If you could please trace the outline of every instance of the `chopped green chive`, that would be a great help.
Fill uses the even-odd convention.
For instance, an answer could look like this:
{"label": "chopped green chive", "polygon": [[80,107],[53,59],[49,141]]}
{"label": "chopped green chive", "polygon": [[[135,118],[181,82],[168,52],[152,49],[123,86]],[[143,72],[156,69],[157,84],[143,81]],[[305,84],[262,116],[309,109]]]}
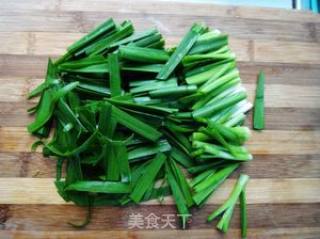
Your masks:
{"label": "chopped green chive", "polygon": [[[250,135],[249,128],[242,126],[246,115],[253,105],[247,101],[246,90],[242,86],[234,54],[229,47],[227,35],[201,24],[194,24],[182,39],[179,45],[169,49],[165,48],[165,41],[159,30],[153,29],[136,33],[130,20],[118,24],[112,19],[108,19],[69,47],[64,55],[54,62],[49,59],[45,81],[29,93],[28,98],[40,96],[39,102],[27,111],[36,117],[28,127],[28,131],[40,139],[32,145],[32,151],[42,144],[44,156],[57,158],[55,186],[59,195],[66,201],[71,201],[80,206],[88,206],[88,217],[82,224],[71,224],[76,227],[84,227],[89,223],[93,206],[122,206],[136,204],[152,199],[163,200],[165,196],[172,195],[176,205],[182,228],[186,229],[193,207],[202,207],[226,179],[245,161],[251,160],[252,156],[244,145]],[[249,177],[242,174],[229,198],[218,210],[209,216],[209,220],[222,216],[216,228],[227,232],[236,202],[240,198],[242,237],[246,237],[247,225],[245,185]],[[261,72],[258,83],[255,112],[260,128],[263,121],[263,89],[264,76]]]}
{"label": "chopped green chive", "polygon": [[139,62],[154,63],[160,63],[165,62],[169,59],[169,55],[166,51],[162,50],[147,48],[132,46],[121,46],[119,49],[119,53],[121,58],[135,62],[135,61]]}
{"label": "chopped green chive", "polygon": [[247,208],[245,187],[240,194],[240,209],[241,227],[241,235],[243,239],[247,238],[247,229],[248,225],[247,218]]}
{"label": "chopped green chive", "polygon": [[262,70],[259,74],[257,84],[255,101],[254,106],[253,121],[254,125],[254,129],[260,130],[264,129],[265,125],[264,114],[264,89],[265,79],[265,75],[263,71]]}
{"label": "chopped green chive", "polygon": [[181,61],[182,59],[188,52],[194,44],[198,38],[200,34],[204,32],[204,30],[205,30],[203,26],[198,24],[194,24],[188,33],[186,34],[177,48],[163,67],[159,73],[158,72],[157,78],[163,80],[168,78],[172,73],[177,66]]}
{"label": "chopped green chive", "polygon": [[110,83],[111,97],[113,97],[121,95],[121,79],[120,74],[119,61],[118,54],[114,53],[113,53],[108,56],[109,61],[109,65]]}
{"label": "chopped green chive", "polygon": [[112,117],[114,117],[120,125],[121,124],[127,127],[138,134],[152,141],[156,141],[161,137],[161,133],[155,129],[151,126],[131,116],[125,112],[114,106],[112,106]]}
{"label": "chopped green chive", "polygon": [[130,192],[130,185],[124,183],[114,182],[102,181],[104,182],[98,181],[81,181],[73,183],[68,186],[67,186],[66,190],[70,190],[81,191],[96,193],[126,193]]}
{"label": "chopped green chive", "polygon": [[136,203],[140,202],[144,195],[148,189],[155,181],[156,177],[163,165],[165,161],[166,157],[164,154],[161,153],[156,156],[146,168],[145,173],[140,176],[137,183],[134,188],[131,194],[130,193],[130,198]]}
{"label": "chopped green chive", "polygon": [[222,215],[222,217],[217,226],[217,228],[224,232],[227,232],[233,211],[233,210],[238,199],[241,193],[244,189],[249,179],[250,178],[246,175],[241,174],[239,178],[231,193],[229,197],[225,202],[225,203],[207,217],[209,222],[213,220],[219,216]]}

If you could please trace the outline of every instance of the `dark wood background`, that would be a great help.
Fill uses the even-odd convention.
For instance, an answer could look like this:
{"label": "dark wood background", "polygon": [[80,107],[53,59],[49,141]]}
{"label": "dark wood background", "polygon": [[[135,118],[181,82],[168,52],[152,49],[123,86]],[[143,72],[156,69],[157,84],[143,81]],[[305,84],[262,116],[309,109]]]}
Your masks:
{"label": "dark wood background", "polygon": [[[184,3],[180,1],[156,1],[50,0],[46,1],[34,0],[1,0],[0,5],[0,238],[177,238],[239,238],[239,211],[236,209],[229,233],[225,237],[215,230],[215,223],[207,224],[205,219],[209,213],[227,198],[238,172],[221,187],[210,200],[210,204],[199,210],[194,210],[190,230],[154,229],[128,230],[128,215],[140,213],[144,216],[154,213],[158,216],[175,213],[175,209],[170,198],[165,199],[164,206],[155,201],[140,206],[123,208],[107,207],[95,209],[92,222],[85,230],[75,230],[66,222],[82,220],[87,210],[66,203],[58,196],[53,184],[55,172],[53,160],[43,158],[40,152],[30,153],[30,146],[34,139],[26,131],[26,126],[32,119],[25,110],[33,104],[26,100],[26,93],[43,79],[48,56],[57,56],[62,53],[68,45],[81,36],[95,25],[108,17],[113,17],[118,21],[131,18],[138,31],[155,26],[166,36],[168,46],[176,43],[194,21],[206,22],[211,28],[218,28],[230,34],[230,45],[237,55],[242,78],[252,100],[254,93],[256,76],[261,68],[266,72],[266,130],[261,133],[254,132],[248,146],[255,159],[240,169],[251,176],[248,188],[249,238],[309,238],[320,239],[320,62],[320,16],[309,13],[272,9],[220,6],[197,3]],[[251,113],[247,121],[251,126]]]}

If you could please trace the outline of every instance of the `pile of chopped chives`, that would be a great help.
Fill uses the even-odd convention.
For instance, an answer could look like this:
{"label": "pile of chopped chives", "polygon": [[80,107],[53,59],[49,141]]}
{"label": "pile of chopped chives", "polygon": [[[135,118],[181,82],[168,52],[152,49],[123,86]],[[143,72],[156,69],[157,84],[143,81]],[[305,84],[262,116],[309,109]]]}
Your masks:
{"label": "pile of chopped chives", "polygon": [[[118,25],[111,18],[69,47],[64,55],[54,62],[49,58],[46,80],[29,94],[29,98],[40,96],[39,103],[28,111],[35,115],[35,121],[28,126],[28,131],[40,138],[33,147],[43,144],[43,154],[57,159],[57,174],[55,184],[59,193],[64,200],[83,206],[118,205],[129,205],[173,194],[179,214],[188,215],[191,207],[199,207],[205,204],[215,190],[245,161],[251,160],[252,156],[243,145],[249,137],[250,133],[247,127],[242,126],[246,113],[252,106],[247,100],[247,94],[242,86],[234,55],[228,45],[228,36],[201,24],[194,24],[176,47],[171,49],[165,49],[163,36],[155,28],[144,32],[135,32],[132,23],[127,20]],[[208,221],[224,213],[218,228],[226,232],[236,201],[240,197],[240,205],[245,209],[245,185],[248,179],[247,175],[242,175],[230,197],[222,207],[208,217]],[[246,231],[246,215],[242,209],[243,227]],[[185,226],[188,218],[183,216],[182,225]],[[64,164],[66,169],[62,178],[62,169]]]}

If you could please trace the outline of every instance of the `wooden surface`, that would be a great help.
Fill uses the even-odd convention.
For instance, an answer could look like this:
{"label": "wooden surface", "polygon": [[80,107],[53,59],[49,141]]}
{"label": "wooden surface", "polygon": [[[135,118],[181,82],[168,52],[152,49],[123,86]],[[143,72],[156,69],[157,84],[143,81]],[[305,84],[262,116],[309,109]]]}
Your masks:
{"label": "wooden surface", "polygon": [[[32,103],[26,101],[26,93],[43,78],[48,56],[56,56],[62,53],[67,46],[105,18],[113,17],[117,20],[131,19],[136,27],[141,30],[155,25],[166,37],[168,45],[175,44],[194,21],[203,21],[230,34],[230,43],[238,58],[241,76],[252,100],[254,93],[256,76],[261,68],[266,72],[266,130],[261,133],[254,132],[248,146],[255,159],[240,169],[251,176],[248,189],[249,238],[309,238],[320,239],[320,43],[320,17],[309,13],[280,10],[221,6],[178,2],[150,1],[52,0],[43,1],[37,0],[1,0],[0,6],[0,238],[184,238],[239,238],[239,212],[237,208],[232,221],[230,231],[225,237],[214,229],[215,224],[207,224],[205,218],[219,204],[225,200],[239,172],[233,175],[210,200],[210,204],[201,209],[193,211],[192,225],[188,231],[174,230],[169,228],[150,230],[146,229],[136,230],[128,230],[128,219],[130,214],[142,213],[146,217],[150,212],[160,216],[164,214],[175,214],[175,209],[170,198],[165,199],[163,206],[156,201],[152,201],[140,206],[124,208],[106,207],[95,209],[92,222],[85,230],[77,230],[68,225],[67,222],[81,220],[86,213],[84,209],[66,203],[57,195],[53,183],[55,171],[53,160],[44,159],[40,153],[30,153],[30,146],[34,139],[27,134],[25,126],[33,119],[27,115],[26,110]],[[251,112],[246,123],[251,126]]]}

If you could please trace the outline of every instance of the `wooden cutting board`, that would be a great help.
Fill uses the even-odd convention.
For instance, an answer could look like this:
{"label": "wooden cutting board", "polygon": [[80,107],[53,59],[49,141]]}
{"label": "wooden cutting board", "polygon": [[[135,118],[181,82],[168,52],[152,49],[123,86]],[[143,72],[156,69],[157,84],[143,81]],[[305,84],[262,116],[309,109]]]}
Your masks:
{"label": "wooden cutting board", "polygon": [[[131,18],[138,31],[155,26],[165,35],[169,46],[176,43],[193,22],[206,22],[211,28],[218,28],[230,34],[230,45],[237,55],[242,79],[251,99],[253,99],[257,73],[262,69],[266,72],[266,131],[254,132],[248,146],[255,159],[239,170],[252,176],[248,187],[249,238],[320,238],[320,62],[320,17],[311,13],[271,9],[220,6],[198,3],[183,3],[179,1],[151,1],[53,0],[44,1],[36,0],[2,0],[0,6],[0,233],[0,238],[202,238],[239,238],[239,209],[236,209],[229,233],[225,237],[215,230],[215,223],[207,224],[205,220],[208,214],[226,199],[239,172],[233,175],[215,194],[208,205],[199,210],[193,210],[192,223],[189,230],[183,231],[172,228],[177,226],[176,212],[171,199],[165,199],[162,206],[156,200],[140,206],[123,208],[103,207],[95,209],[91,224],[84,230],[76,230],[66,223],[82,220],[87,210],[64,202],[57,194],[53,185],[55,173],[53,159],[44,159],[40,153],[30,153],[30,145],[34,140],[26,131],[26,126],[32,119],[25,111],[33,104],[26,101],[26,93],[43,79],[48,56],[56,56],[62,53],[67,46],[101,21],[112,16],[118,21]],[[133,221],[139,219],[141,224],[131,229]],[[172,225],[165,225],[167,217],[172,217]],[[251,127],[251,113],[246,123]],[[152,216],[156,223],[150,225]]]}

